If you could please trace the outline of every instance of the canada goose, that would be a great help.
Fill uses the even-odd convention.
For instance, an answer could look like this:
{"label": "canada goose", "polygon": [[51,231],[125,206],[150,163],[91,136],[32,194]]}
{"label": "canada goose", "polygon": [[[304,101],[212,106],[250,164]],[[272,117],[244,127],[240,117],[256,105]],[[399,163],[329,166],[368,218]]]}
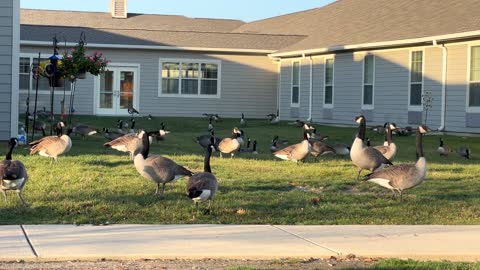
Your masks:
{"label": "canada goose", "polygon": [[317,141],[319,140],[311,142],[311,155],[313,155],[316,161],[317,160],[318,162],[318,156],[330,153],[334,154],[335,153],[335,149],[331,146],[321,141]]}
{"label": "canada goose", "polygon": [[426,133],[428,128],[425,126],[419,126],[416,135],[416,147],[417,163],[408,163],[391,166],[382,170],[376,171],[366,176],[365,178],[368,182],[372,182],[389,189],[393,191],[393,192],[398,191],[400,195],[400,200],[403,201],[402,194],[404,190],[412,188],[422,183],[425,178],[427,173],[426,162],[423,151],[422,136]]}
{"label": "canada goose", "polygon": [[471,152],[470,148],[466,147],[460,147],[457,151],[458,154],[462,157],[466,159],[470,159],[471,157]]}
{"label": "canada goose", "polygon": [[385,125],[384,144],[380,146],[374,146],[374,148],[381,152],[387,159],[393,162],[394,159],[396,154],[397,150],[396,144],[392,141],[392,131],[396,129],[396,128],[395,124],[391,123],[385,123]]}
{"label": "canada goose", "polygon": [[272,141],[270,148],[270,150],[272,153],[277,151],[281,149],[278,146],[278,142],[276,138],[275,137]]}
{"label": "canada goose", "polygon": [[69,136],[73,130],[68,128],[67,134],[63,134],[63,128],[66,125],[62,122],[59,122],[56,128],[58,136],[48,136],[40,139],[29,144],[30,148],[30,154],[34,154],[39,153],[39,155],[47,157],[52,157],[56,162],[58,156],[66,153],[70,150],[72,146],[72,142]]}
{"label": "canada goose", "polygon": [[162,122],[160,125],[161,127],[158,133],[155,134],[156,136],[157,143],[158,141],[162,141],[165,140],[166,136],[166,135],[170,133],[170,131],[167,131],[165,127],[165,124]]}
{"label": "canada goose", "polygon": [[380,134],[384,133],[385,129],[385,126],[379,125],[374,125],[376,126],[372,126],[371,129],[371,130]]}
{"label": "canada goose", "polygon": [[258,154],[257,149],[257,141],[255,140],[253,141],[253,145],[251,149],[250,146],[250,139],[248,139],[247,144],[247,148],[243,148],[239,149],[239,152],[245,153]]}
{"label": "canada goose", "polygon": [[15,190],[22,202],[23,206],[28,206],[22,195],[23,189],[28,180],[28,176],[27,171],[24,165],[21,161],[16,160],[12,160],[12,154],[14,147],[18,145],[18,142],[16,138],[11,138],[8,143],[9,149],[4,160],[0,162],[1,190],[3,194],[6,203],[7,203],[6,192],[8,190]]}
{"label": "canada goose", "polygon": [[117,129],[118,133],[127,134],[127,133],[125,129],[126,128],[128,128],[128,124],[123,121],[124,120],[119,119],[117,122]]}
{"label": "canada goose", "polygon": [[440,155],[441,156],[447,157],[448,155],[451,151],[450,147],[447,145],[445,145],[442,137],[440,137],[439,140],[439,148],[438,146],[437,151]]}
{"label": "canada goose", "polygon": [[208,209],[210,210],[211,205],[211,201],[212,201],[218,188],[218,182],[216,178],[212,173],[210,165],[211,153],[215,151],[214,141],[214,137],[211,137],[211,142],[206,149],[204,163],[204,172],[196,173],[191,176],[190,177],[187,183],[186,190],[188,197],[192,199],[198,212],[198,203],[203,202],[207,200],[209,201]]}
{"label": "canada goose", "polygon": [[412,134],[413,130],[413,128],[409,126],[407,126],[403,128],[397,126],[397,127],[394,131],[397,135],[402,136],[410,136]]}
{"label": "canada goose", "polygon": [[201,146],[201,147],[205,149],[206,148],[210,145],[210,138],[213,137],[214,141],[214,145],[218,150],[218,145],[222,139],[218,137],[216,137],[214,131],[211,131],[211,133],[207,135],[203,135],[196,137],[194,137],[194,141]]}
{"label": "canada goose", "polygon": [[133,160],[133,157],[141,151],[143,145],[141,140],[136,133],[129,133],[131,134],[127,134],[115,139],[104,144],[104,147],[109,147],[118,151],[124,152],[128,152],[130,155],[130,160]]}
{"label": "canada goose", "polygon": [[377,150],[371,147],[367,147],[364,142],[366,129],[366,120],[364,116],[360,115],[355,118],[355,120],[359,125],[359,129],[351,148],[350,155],[352,162],[359,168],[357,177],[357,181],[359,179],[361,171],[365,169],[373,172],[374,171],[383,165],[392,165],[392,163],[387,159]]}
{"label": "canada goose", "polygon": [[78,125],[74,127],[73,126],[72,133],[73,133],[81,135],[84,140],[86,136],[90,136],[96,134],[97,132],[98,131],[94,128],[84,125]]}
{"label": "canada goose", "polygon": [[316,128],[315,128],[312,126],[308,126],[311,128],[313,127],[312,131],[311,132],[311,139],[309,140],[314,141],[324,141],[328,139],[328,136],[326,135],[322,135],[318,133],[316,133]]}
{"label": "canada goose", "polygon": [[203,113],[203,117],[204,116],[215,121],[215,122],[220,121],[220,116],[217,114],[213,114]]}
{"label": "canada goose", "polygon": [[246,126],[246,122],[244,118],[244,113],[242,113],[241,116],[240,122],[240,126]]}
{"label": "canada goose", "polygon": [[139,111],[132,107],[129,107],[127,110],[129,114],[133,116],[135,114],[139,114]]}
{"label": "canada goose", "polygon": [[239,137],[240,139],[241,134],[240,130],[238,128],[234,128],[233,133],[231,138],[225,138],[221,140],[218,146],[219,151],[220,153],[220,157],[222,157],[222,153],[227,154],[231,154],[231,158],[233,158],[234,154],[240,149],[241,143]]}
{"label": "canada goose", "polygon": [[212,123],[212,118],[209,118],[209,122],[207,130],[208,131],[210,132],[214,130],[214,127]]}
{"label": "canada goose", "polygon": [[103,134],[106,139],[113,140],[125,135],[125,134],[114,131],[109,131],[109,129],[105,128],[103,128]]}
{"label": "canada goose", "polygon": [[[160,155],[154,155],[148,156],[150,147],[148,133],[142,130],[138,133],[138,137],[142,140],[142,151],[136,155],[134,159],[134,164],[137,171],[145,178],[154,181],[157,185],[155,195],[159,195],[163,197],[166,183],[175,181],[186,176],[191,176],[192,172],[176,163],[172,160]],[[159,193],[160,188],[160,184],[162,184],[162,189]]]}
{"label": "canada goose", "polygon": [[338,155],[342,156],[346,156],[350,155],[350,153],[351,147],[348,145],[340,143],[338,143],[333,145],[333,149],[335,150],[335,154]]}
{"label": "canada goose", "polygon": [[288,146],[273,153],[273,155],[281,159],[293,161],[293,162],[304,161],[307,156],[310,152],[311,150],[311,146],[308,140],[309,138],[308,134],[305,130],[304,133],[304,139],[302,142],[289,146]]}
{"label": "canada goose", "polygon": [[154,117],[150,114],[149,114],[147,119],[149,120],[153,120]]}
{"label": "canada goose", "polygon": [[278,108],[276,114],[272,114],[266,115],[270,118],[269,119],[270,124],[276,125],[277,124],[280,122],[279,112]]}
{"label": "canada goose", "polygon": [[42,121],[37,119],[35,122],[35,124],[34,129],[37,130],[42,131],[42,136],[45,137],[46,135],[46,131],[45,133],[46,127],[46,123]]}
{"label": "canada goose", "polygon": [[278,144],[287,144],[289,143],[288,140],[282,139],[280,139],[278,135],[275,135],[273,139],[272,138],[272,143],[275,139],[277,143]]}
{"label": "canada goose", "polygon": [[131,121],[129,132],[130,133],[135,133],[135,129],[133,128],[135,128],[135,124],[136,122],[134,118],[131,118],[130,122]]}
{"label": "canada goose", "polygon": [[371,142],[370,138],[366,138],[365,143],[367,147],[371,147]]}

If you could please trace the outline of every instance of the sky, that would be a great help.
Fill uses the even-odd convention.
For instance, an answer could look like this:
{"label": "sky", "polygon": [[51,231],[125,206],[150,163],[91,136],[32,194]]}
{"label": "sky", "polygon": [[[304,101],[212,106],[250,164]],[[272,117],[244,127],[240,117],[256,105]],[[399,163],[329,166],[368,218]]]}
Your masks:
{"label": "sky", "polygon": [[[242,20],[248,22],[304,10],[320,7],[335,1],[333,0],[184,0],[180,1],[150,0],[130,0],[128,3],[128,12],[135,13],[181,15],[189,17],[235,19]],[[109,0],[20,0],[21,8],[61,10],[89,11],[108,12],[109,6]]]}

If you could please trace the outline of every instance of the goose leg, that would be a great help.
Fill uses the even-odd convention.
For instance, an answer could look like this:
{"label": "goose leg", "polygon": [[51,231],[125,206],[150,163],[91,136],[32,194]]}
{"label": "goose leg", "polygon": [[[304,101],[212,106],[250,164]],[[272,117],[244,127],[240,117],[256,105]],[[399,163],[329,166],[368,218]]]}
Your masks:
{"label": "goose leg", "polygon": [[222,153],[223,152],[219,152],[219,157],[222,158],[223,158]]}
{"label": "goose leg", "polygon": [[155,195],[158,195],[159,193],[159,191],[160,183],[157,183],[156,192],[155,190]]}
{"label": "goose leg", "polygon": [[18,190],[17,193],[22,202],[23,206],[25,207],[29,206],[28,205],[24,199],[22,195],[22,190]]}
{"label": "goose leg", "polygon": [[231,153],[231,158],[235,157],[234,156],[234,153]]}
{"label": "goose leg", "polygon": [[363,169],[359,168],[358,175],[357,176],[357,180],[361,179],[360,178],[360,175]]}
{"label": "goose leg", "polygon": [[396,195],[396,193],[394,189],[391,189],[391,190],[393,193],[392,199],[395,199]]}
{"label": "goose leg", "polygon": [[400,202],[403,202],[403,191],[401,190],[399,190],[400,196]]}
{"label": "goose leg", "polygon": [[162,198],[164,197],[164,193],[166,184],[164,182],[162,186],[162,190],[161,194],[160,194]]}

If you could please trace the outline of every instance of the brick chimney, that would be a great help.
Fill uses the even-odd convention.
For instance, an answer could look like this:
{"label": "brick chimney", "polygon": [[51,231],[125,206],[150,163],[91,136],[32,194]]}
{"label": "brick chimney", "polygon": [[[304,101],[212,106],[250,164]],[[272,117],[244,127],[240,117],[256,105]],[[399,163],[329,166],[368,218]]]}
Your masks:
{"label": "brick chimney", "polygon": [[127,0],[110,0],[110,12],[112,17],[115,18],[127,18]]}

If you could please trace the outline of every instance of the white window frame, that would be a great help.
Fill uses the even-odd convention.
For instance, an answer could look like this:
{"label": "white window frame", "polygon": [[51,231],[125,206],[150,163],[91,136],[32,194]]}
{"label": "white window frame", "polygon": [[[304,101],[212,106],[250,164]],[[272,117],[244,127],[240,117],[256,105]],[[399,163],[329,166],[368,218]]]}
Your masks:
{"label": "white window frame", "polygon": [[[335,88],[334,84],[335,78],[335,57],[333,56],[328,56],[330,57],[325,57],[324,60],[323,89],[323,108],[333,108],[334,106],[335,98],[335,94],[334,88]],[[326,79],[327,61],[329,60],[333,60],[332,73],[332,80],[331,84],[326,85]],[[330,104],[326,104],[325,102],[326,88],[327,86],[331,86],[332,88],[332,103]]]}
{"label": "white window frame", "polygon": [[[409,75],[408,94],[408,98],[407,102],[408,106],[408,111],[423,111],[423,96],[425,89],[425,82],[424,84],[425,76],[425,69],[426,57],[425,50],[426,49],[423,48],[419,49],[413,49],[409,50],[409,60],[408,64],[409,68],[408,69]],[[411,91],[411,87],[412,83],[411,79],[412,71],[412,56],[414,52],[418,52],[421,51],[422,53],[422,78],[421,83],[416,82],[413,84],[421,84],[422,88],[421,95],[421,104],[419,105],[410,105]]]}
{"label": "white window frame", "polygon": [[480,106],[476,107],[473,107],[469,106],[469,101],[470,97],[469,92],[470,94],[470,83],[475,83],[478,81],[472,81],[470,80],[471,76],[471,55],[472,47],[480,47],[480,43],[469,43],[468,46],[467,61],[467,65],[466,94],[466,101],[465,106],[467,114],[468,113],[480,113]]}
{"label": "white window frame", "polygon": [[[217,99],[221,98],[221,84],[222,64],[221,60],[203,59],[195,59],[173,58],[159,58],[158,83],[158,97],[164,97],[187,98],[217,98]],[[178,94],[168,94],[162,93],[162,71],[164,62],[174,62],[180,64],[180,68],[179,73],[180,73],[179,80],[179,90]],[[191,94],[181,94],[182,80],[183,79],[181,75],[182,71],[182,67],[184,63],[194,63],[198,64],[199,68],[198,89],[198,94],[195,95]],[[201,80],[202,82],[201,74],[201,64],[216,64],[218,68],[217,73],[217,95],[211,95],[201,94]]]}
{"label": "white window frame", "polygon": [[[22,58],[30,58],[30,68],[34,62],[38,57],[38,52],[37,54],[31,53],[20,53],[18,60],[19,62],[21,57]],[[30,94],[35,94],[35,85],[32,76],[31,67],[30,69],[30,81],[29,79]],[[39,95],[50,95],[50,89],[39,89],[38,92]],[[54,90],[54,95],[63,95],[63,87],[57,87],[55,91]],[[40,58],[43,59],[47,59],[53,55],[49,54],[40,54]],[[71,90],[69,85],[65,85],[67,86],[65,92],[66,95],[70,95]],[[22,94],[28,94],[28,90],[20,89],[19,88],[19,93]],[[58,55],[59,59],[63,57],[63,55]],[[66,84],[70,81],[66,80],[65,82]],[[18,80],[21,79],[19,75]]]}
{"label": "white window frame", "polygon": [[[376,63],[376,59],[375,55],[371,54],[365,54],[363,58],[362,69],[363,69],[362,76],[362,87],[361,94],[362,92],[361,101],[361,109],[364,110],[372,110],[374,109],[375,99],[375,87]],[[373,71],[372,83],[370,84],[365,83],[365,61],[368,56],[372,56],[373,62],[373,68],[372,73]],[[365,86],[372,86],[372,104],[364,104]]]}
{"label": "white window frame", "polygon": [[[301,60],[292,60],[291,63],[291,78],[290,97],[290,106],[293,107],[300,107],[300,89],[301,79],[300,81],[301,75]],[[293,83],[294,69],[294,63],[297,63],[297,61],[299,66],[298,71],[298,85],[294,85]],[[298,87],[298,103],[293,103],[293,87]]]}

